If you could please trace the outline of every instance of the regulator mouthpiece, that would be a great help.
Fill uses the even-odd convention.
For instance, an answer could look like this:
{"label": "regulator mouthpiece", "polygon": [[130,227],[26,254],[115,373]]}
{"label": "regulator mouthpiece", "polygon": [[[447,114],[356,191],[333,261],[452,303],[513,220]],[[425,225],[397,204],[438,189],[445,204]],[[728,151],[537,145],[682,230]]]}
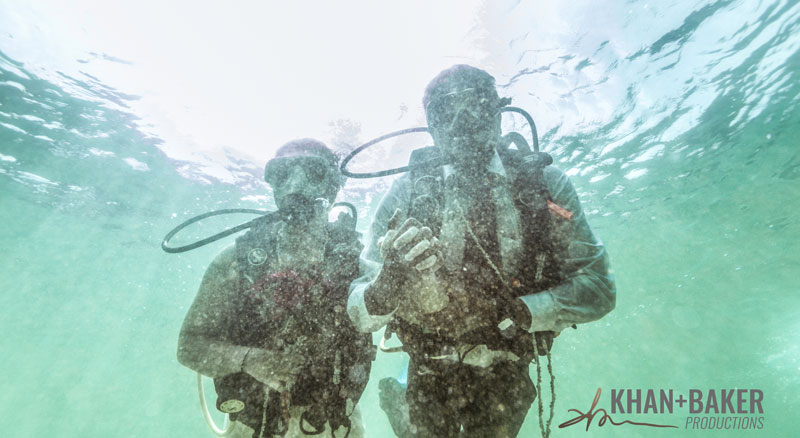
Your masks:
{"label": "regulator mouthpiece", "polygon": [[296,224],[307,224],[318,214],[325,211],[330,206],[330,202],[324,198],[317,198],[313,200],[305,196],[298,194],[289,194],[284,197],[279,206],[279,212],[289,223]]}
{"label": "regulator mouthpiece", "polygon": [[287,222],[295,224],[305,224],[311,221],[314,216],[314,202],[306,197],[298,194],[287,194],[282,200],[279,206],[279,211],[282,217],[287,220]]}

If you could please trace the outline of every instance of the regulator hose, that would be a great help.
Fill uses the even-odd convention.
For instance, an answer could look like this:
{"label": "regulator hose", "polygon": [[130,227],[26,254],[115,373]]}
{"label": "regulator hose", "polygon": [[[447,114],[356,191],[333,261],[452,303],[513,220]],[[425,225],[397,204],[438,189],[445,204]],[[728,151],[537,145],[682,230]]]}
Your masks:
{"label": "regulator hose", "polygon": [[532,144],[534,152],[539,152],[539,142],[537,129],[535,123],[533,119],[528,112],[521,108],[508,106],[502,108],[500,112],[514,112],[522,115],[531,128]]}
{"label": "regulator hose", "polygon": [[[255,221],[264,219],[273,220],[278,217],[275,212],[251,209],[225,209],[208,212],[194,217],[182,223],[169,232],[164,238],[160,247],[167,253],[180,253],[195,249],[203,246],[235,233],[251,227]],[[254,219],[211,236],[188,245],[177,247],[169,247],[168,244],[171,238],[186,227],[203,219],[214,216],[234,213],[244,213],[261,215],[262,217]]]}
{"label": "regulator hose", "polygon": [[[361,145],[349,153],[342,161],[340,165],[340,170],[342,174],[348,177],[358,179],[365,179],[374,178],[392,175],[409,171],[412,166],[404,166],[380,171],[355,173],[347,169],[347,166],[354,157],[368,148],[376,144],[391,138],[412,133],[425,132],[430,132],[429,127],[418,127],[416,128],[410,128],[386,134]],[[539,145],[537,128],[533,119],[528,112],[521,108],[517,107],[506,106],[500,109],[500,112],[514,112],[522,115],[530,127],[531,131],[533,152],[539,152]],[[512,142],[520,146],[523,142],[527,147],[527,143],[521,135],[515,132],[507,134],[503,137],[510,143]],[[435,158],[414,165],[413,167],[420,167],[437,166],[445,164],[441,158]]]}
{"label": "regulator hose", "polygon": [[[209,212],[196,216],[185,221],[170,231],[162,240],[161,247],[166,253],[180,253],[192,250],[203,246],[235,233],[252,227],[256,221],[266,220],[270,222],[279,219],[285,215],[279,211],[268,211],[252,209],[223,209]],[[182,230],[192,224],[209,217],[227,214],[238,214],[236,213],[257,214],[262,216],[254,219],[193,243],[178,247],[170,247],[168,244],[170,239]],[[353,224],[352,228],[355,229],[357,223],[358,215],[356,207],[352,203],[346,202],[337,202],[331,207],[336,207],[340,206],[348,209],[353,218]]]}
{"label": "regulator hose", "polygon": [[346,156],[342,161],[340,165],[340,170],[342,174],[350,178],[363,179],[373,178],[391,175],[405,172],[409,170],[409,166],[407,166],[375,172],[356,173],[349,171],[346,167],[348,163],[358,154],[370,147],[385,140],[407,134],[421,132],[429,132],[428,127],[419,127],[415,128],[410,128],[383,135],[364,144],[355,149]]}
{"label": "regulator hose", "polygon": [[350,212],[353,219],[353,229],[355,230],[357,225],[358,215],[355,205],[349,202],[337,202],[333,204],[332,209],[339,206],[347,208]]}

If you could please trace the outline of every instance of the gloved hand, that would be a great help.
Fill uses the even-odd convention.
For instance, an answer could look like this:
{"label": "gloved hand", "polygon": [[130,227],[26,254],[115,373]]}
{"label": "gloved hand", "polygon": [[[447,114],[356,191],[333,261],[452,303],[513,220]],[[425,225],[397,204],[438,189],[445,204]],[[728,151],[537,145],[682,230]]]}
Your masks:
{"label": "gloved hand", "polygon": [[435,272],[442,266],[442,259],[438,239],[434,237],[430,228],[422,225],[416,218],[409,218],[403,221],[403,214],[398,208],[389,222],[389,230],[383,238],[378,243],[384,262],[384,267],[387,271],[386,275],[394,280],[394,289],[406,291],[406,299],[403,306],[413,312],[430,313],[435,312],[443,308],[448,302],[447,294],[439,287]]}
{"label": "gloved hand", "polygon": [[502,335],[507,338],[512,338],[523,332],[528,331],[531,325],[532,317],[530,311],[521,299],[516,298],[508,302],[504,314],[505,317],[498,325]]}
{"label": "gloved hand", "polygon": [[274,390],[279,392],[283,392],[287,390],[292,386],[306,361],[305,357],[296,353],[289,353],[277,351],[273,351],[260,348],[251,348],[247,354],[243,366],[243,371]]}
{"label": "gloved hand", "polygon": [[438,240],[432,234],[430,227],[424,226],[415,218],[410,218],[403,220],[405,216],[401,210],[397,209],[389,221],[387,233],[379,240],[378,244],[384,263],[383,270],[396,277],[406,278],[416,272],[435,272],[441,265],[441,256],[438,246]]}
{"label": "gloved hand", "polygon": [[[369,289],[366,298],[368,311],[374,314],[387,314],[396,308],[401,302],[403,291],[413,289],[407,286],[407,281],[412,280],[416,283],[423,277],[431,275],[441,267],[441,256],[438,245],[438,240],[434,237],[430,228],[422,225],[419,221],[413,218],[404,219],[404,215],[401,210],[397,209],[389,221],[387,233],[379,240],[378,244],[383,260],[383,265],[378,276]],[[422,294],[436,293],[435,288],[430,287],[412,288]],[[405,298],[409,299],[428,298],[415,296]],[[428,286],[436,282],[427,281]]]}

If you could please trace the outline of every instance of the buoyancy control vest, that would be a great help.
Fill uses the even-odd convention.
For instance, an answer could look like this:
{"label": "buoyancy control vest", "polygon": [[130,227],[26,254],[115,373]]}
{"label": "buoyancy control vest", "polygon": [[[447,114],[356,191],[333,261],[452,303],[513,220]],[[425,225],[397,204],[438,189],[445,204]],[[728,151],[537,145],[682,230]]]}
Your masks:
{"label": "buoyancy control vest", "polygon": [[[501,313],[505,304],[518,297],[544,291],[560,283],[566,278],[564,263],[570,236],[566,231],[572,214],[554,203],[548,191],[544,178],[544,169],[553,162],[547,153],[535,152],[524,154],[511,148],[497,151],[510,181],[510,194],[520,218],[520,235],[522,239],[522,252],[516,275],[509,279],[510,290],[500,287],[493,288]],[[408,353],[422,357],[441,354],[442,348],[462,344],[484,344],[494,350],[510,351],[522,358],[533,359],[533,337],[537,342],[539,355],[546,355],[552,345],[553,332],[537,332],[533,334],[521,331],[512,337],[502,335],[498,327],[488,327],[470,332],[456,339],[427,332],[418,325],[395,318],[390,329],[398,332]],[[409,218],[413,217],[432,229],[434,236],[439,235],[442,227],[444,198],[444,172],[435,159],[439,153],[438,147],[430,146],[413,151],[409,164],[412,193],[409,203],[405,209]],[[424,163],[435,163],[427,167]]]}
{"label": "buoyancy control vest", "polygon": [[[280,435],[286,430],[290,405],[307,407],[300,424],[306,434],[320,433],[328,422],[332,430],[350,426],[347,399],[357,402],[366,386],[376,350],[370,334],[357,332],[346,312],[349,285],[358,275],[358,260],[362,247],[360,236],[344,216],[337,221],[326,225],[327,239],[325,245],[323,262],[310,271],[279,270],[275,267],[281,222],[263,221],[254,225],[246,234],[237,239],[235,250],[239,281],[238,290],[225,318],[226,336],[230,342],[241,345],[304,355],[308,359],[288,394],[271,391],[265,396],[265,386],[250,376],[242,372],[215,379],[218,396],[217,408],[230,414],[232,420],[242,422],[255,430],[255,437],[259,437],[259,431],[265,431],[264,436]],[[238,407],[236,412],[230,412],[228,400],[238,400],[244,402],[244,408]]]}

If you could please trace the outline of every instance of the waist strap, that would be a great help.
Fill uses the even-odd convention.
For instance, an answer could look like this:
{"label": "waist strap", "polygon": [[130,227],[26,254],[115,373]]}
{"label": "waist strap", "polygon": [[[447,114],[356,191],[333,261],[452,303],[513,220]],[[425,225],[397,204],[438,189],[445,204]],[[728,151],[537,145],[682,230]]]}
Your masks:
{"label": "waist strap", "polygon": [[445,360],[456,361],[464,363],[471,362],[478,364],[494,361],[498,359],[520,359],[530,362],[533,358],[533,334],[522,331],[514,336],[507,338],[501,333],[499,329],[490,327],[474,330],[463,335],[457,339],[432,333],[424,332],[420,326],[406,322],[402,322],[396,325],[396,333],[404,346],[404,350],[414,359],[418,361]]}

